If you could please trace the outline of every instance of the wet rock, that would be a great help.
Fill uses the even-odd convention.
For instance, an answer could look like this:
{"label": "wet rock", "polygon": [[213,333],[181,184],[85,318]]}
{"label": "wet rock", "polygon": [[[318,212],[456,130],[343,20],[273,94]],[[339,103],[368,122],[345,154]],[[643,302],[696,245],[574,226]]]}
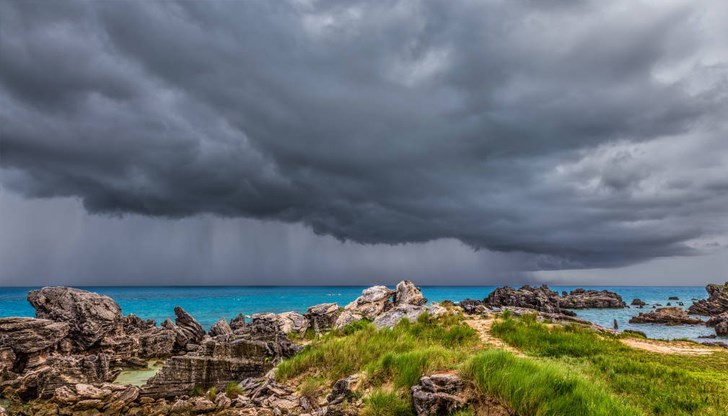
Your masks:
{"label": "wet rock", "polygon": [[463,309],[464,313],[469,314],[475,314],[479,315],[487,313],[488,309],[486,305],[482,301],[470,299],[466,299],[459,302],[458,305]]}
{"label": "wet rock", "polygon": [[675,296],[671,296],[667,299],[670,300],[675,300],[675,301],[679,300],[679,297]]}
{"label": "wet rock", "polygon": [[668,308],[658,308],[653,311],[645,313],[641,313],[637,316],[633,317],[629,320],[629,323],[647,323],[671,325],[694,324],[700,324],[704,322],[699,319],[690,317],[684,309],[677,307],[672,307]]}
{"label": "wet rock", "polygon": [[230,328],[235,332],[239,330],[243,330],[245,328],[246,324],[245,318],[243,314],[239,313],[237,316],[230,321]]}
{"label": "wet rock", "polygon": [[213,324],[208,333],[212,337],[226,335],[231,335],[233,332],[231,328],[225,319],[222,318],[214,324]]}
{"label": "wet rock", "polygon": [[705,324],[710,327],[715,327],[716,335],[721,336],[728,336],[728,311],[721,314],[711,317]]}
{"label": "wet rock", "polygon": [[546,285],[536,288],[526,285],[517,290],[507,286],[498,288],[489,294],[484,301],[485,304],[492,307],[517,307],[533,309],[543,312],[556,313],[574,316],[576,315],[573,311],[564,310],[559,306],[561,298],[558,293],[549,289]]}
{"label": "wet rock", "polygon": [[199,344],[206,334],[204,329],[194,318],[180,307],[176,306],[174,310],[176,316],[174,329],[177,335],[177,345],[181,348],[185,348],[189,344]]}
{"label": "wet rock", "polygon": [[433,416],[450,414],[467,406],[467,399],[464,394],[464,384],[458,375],[451,374],[435,374],[420,378],[419,384],[411,388],[413,404],[415,411],[418,416]]}
{"label": "wet rock", "polygon": [[37,318],[69,324],[69,338],[81,350],[87,349],[103,338],[107,334],[117,329],[122,324],[121,309],[110,297],[74,288],[58,287],[46,287],[39,290],[34,290],[28,293],[28,300],[35,309]]}
{"label": "wet rock", "polygon": [[643,307],[647,304],[645,302],[638,298],[636,298],[632,300],[631,305],[634,306]]}
{"label": "wet rock", "polygon": [[705,287],[709,295],[709,299],[700,300],[695,302],[689,307],[688,311],[690,314],[709,315],[718,315],[724,312],[728,312],[728,281],[724,285],[710,284]]}
{"label": "wet rock", "polygon": [[371,320],[392,307],[392,304],[390,298],[394,292],[385,286],[373,286],[362,291],[362,295],[347,305],[344,309],[354,314],[361,315]]}
{"label": "wet rock", "polygon": [[627,306],[620,296],[616,293],[606,290],[596,291],[598,290],[587,290],[579,288],[572,291],[566,296],[559,301],[559,307],[569,309],[598,309],[623,308]]}
{"label": "wet rock", "polygon": [[354,322],[364,319],[364,316],[361,315],[348,310],[344,310],[338,317],[334,325],[334,329],[340,329]]}
{"label": "wet rock", "polygon": [[51,348],[57,345],[69,333],[69,325],[65,323],[44,319],[38,319],[23,317],[12,317],[10,318],[0,318],[0,347],[6,346],[12,349],[16,353],[27,354]]}
{"label": "wet rock", "polygon": [[339,306],[335,303],[325,303],[309,307],[305,315],[309,322],[311,327],[318,333],[324,332],[330,330],[334,326],[339,314]]}
{"label": "wet rock", "polygon": [[412,322],[415,322],[420,315],[428,311],[425,306],[405,305],[398,306],[378,316],[373,322],[375,326],[379,329],[387,327],[394,327],[397,323],[403,319],[407,319]]}
{"label": "wet rock", "polygon": [[421,306],[427,304],[427,299],[422,294],[420,290],[414,284],[414,283],[408,280],[404,280],[397,284],[394,296],[394,306],[408,305]]}

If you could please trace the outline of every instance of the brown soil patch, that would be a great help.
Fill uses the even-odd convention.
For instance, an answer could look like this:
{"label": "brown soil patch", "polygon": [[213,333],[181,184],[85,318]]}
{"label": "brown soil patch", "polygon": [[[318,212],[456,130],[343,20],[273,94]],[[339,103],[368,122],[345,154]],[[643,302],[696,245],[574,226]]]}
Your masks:
{"label": "brown soil patch", "polygon": [[626,345],[634,348],[662,354],[698,355],[709,355],[720,350],[720,348],[706,346],[684,341],[665,341],[627,338],[620,340]]}
{"label": "brown soil patch", "polygon": [[507,344],[500,339],[491,334],[491,328],[495,321],[495,317],[491,315],[487,317],[474,317],[470,319],[466,319],[464,322],[476,331],[479,335],[482,342],[487,345],[508,351],[520,356],[525,356],[522,352],[515,348]]}

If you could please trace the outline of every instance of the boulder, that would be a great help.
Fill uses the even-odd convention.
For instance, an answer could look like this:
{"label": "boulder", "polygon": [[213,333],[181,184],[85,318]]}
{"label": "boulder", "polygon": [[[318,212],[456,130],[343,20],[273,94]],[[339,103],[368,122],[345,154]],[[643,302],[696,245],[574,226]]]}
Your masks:
{"label": "boulder", "polygon": [[356,395],[354,392],[356,386],[360,379],[359,374],[354,374],[344,378],[340,379],[335,382],[330,393],[327,397],[327,401],[328,405],[335,405],[356,400]]}
{"label": "boulder", "polygon": [[58,287],[46,287],[39,290],[34,290],[28,293],[28,300],[35,309],[37,319],[47,319],[68,324],[69,328],[68,336],[76,346],[78,350],[86,350],[108,334],[118,328],[121,323],[121,308],[110,297],[74,288]]}
{"label": "boulder", "polygon": [[362,291],[362,295],[347,305],[344,309],[352,313],[361,315],[369,319],[373,319],[393,306],[392,305],[390,298],[394,292],[389,289],[385,286],[373,286]]}
{"label": "boulder", "polygon": [[394,296],[394,306],[407,305],[421,306],[427,304],[427,299],[422,294],[420,290],[414,284],[414,283],[408,280],[404,280],[397,284]]}
{"label": "boulder", "polygon": [[633,317],[629,320],[629,323],[646,323],[672,325],[693,324],[700,324],[704,322],[699,319],[690,317],[684,309],[677,307],[670,307],[666,308],[657,308],[656,310],[645,313],[641,313],[637,316]]}
{"label": "boulder", "polygon": [[246,321],[244,316],[241,312],[237,316],[230,321],[230,328],[235,332],[239,330],[243,330],[244,329],[246,325]]}
{"label": "boulder", "polygon": [[0,318],[0,347],[6,346],[12,349],[16,353],[27,354],[55,347],[69,332],[69,325],[65,323],[44,319],[37,319],[25,317],[13,317],[9,318]]}
{"label": "boulder", "polygon": [[616,293],[606,290],[596,291],[598,290],[587,290],[579,288],[572,291],[567,295],[560,299],[558,307],[568,309],[594,309],[623,308],[627,306],[620,296]]}
{"label": "boulder", "polygon": [[447,415],[453,413],[458,410],[464,409],[467,405],[468,401],[464,393],[464,384],[460,377],[454,374],[435,374],[420,378],[419,384],[411,388],[414,411],[419,416],[430,416]]}
{"label": "boulder", "polygon": [[706,323],[707,326],[715,328],[716,335],[721,336],[728,336],[728,311],[721,314],[711,317]]}
{"label": "boulder", "polygon": [[92,355],[50,356],[40,363],[26,369],[21,377],[13,381],[13,386],[19,396],[25,399],[38,398],[47,399],[53,396],[56,389],[65,386],[81,383],[88,384],[110,382],[119,374],[118,370],[112,371],[110,367],[111,357],[105,354],[94,354]]}
{"label": "boulder", "polygon": [[189,314],[177,305],[174,310],[176,316],[174,329],[177,335],[177,344],[179,347],[184,349],[189,344],[199,344],[206,334],[204,328]]}
{"label": "boulder", "polygon": [[420,315],[428,311],[425,306],[404,305],[398,306],[378,316],[373,322],[375,326],[379,329],[387,327],[390,328],[394,327],[397,323],[403,319],[406,319],[414,323]]}
{"label": "boulder", "polygon": [[631,305],[633,306],[637,306],[641,308],[645,306],[646,304],[645,302],[638,298],[636,298],[632,300]]}
{"label": "boulder", "polygon": [[213,324],[208,333],[212,337],[218,336],[231,335],[233,332],[231,328],[225,319],[222,318],[214,324]]}
{"label": "boulder", "polygon": [[364,319],[364,316],[349,310],[345,310],[338,316],[334,325],[334,329],[340,329],[354,322]]}
{"label": "boulder", "polygon": [[484,304],[483,301],[471,299],[466,299],[459,302],[458,306],[462,308],[464,313],[469,314],[474,314],[478,315],[487,313],[488,309]]}
{"label": "boulder", "polygon": [[690,314],[709,315],[711,316],[720,314],[724,312],[728,312],[728,282],[722,285],[710,284],[705,287],[709,295],[709,299],[700,300],[695,302],[689,307],[688,311]]}
{"label": "boulder", "polygon": [[307,318],[303,315],[297,312],[291,311],[289,312],[285,312],[278,314],[280,327],[281,331],[286,334],[295,333],[303,335],[309,327],[309,322]]}
{"label": "boulder", "polygon": [[309,307],[305,315],[308,320],[311,327],[318,333],[324,332],[330,330],[335,324],[339,314],[339,306],[335,303],[325,303]]}

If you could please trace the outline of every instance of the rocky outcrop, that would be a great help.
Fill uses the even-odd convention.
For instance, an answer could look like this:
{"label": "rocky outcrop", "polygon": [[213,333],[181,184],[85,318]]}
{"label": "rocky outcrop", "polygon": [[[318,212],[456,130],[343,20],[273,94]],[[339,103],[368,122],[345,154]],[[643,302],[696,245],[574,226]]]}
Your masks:
{"label": "rocky outcrop", "polygon": [[709,319],[706,323],[707,326],[715,328],[716,335],[721,336],[728,336],[728,312],[724,312],[719,315],[714,316]]}
{"label": "rocky outcrop", "polygon": [[709,295],[709,299],[700,300],[695,302],[689,307],[688,311],[690,314],[709,315],[711,316],[720,314],[724,312],[728,312],[728,282],[722,285],[710,284],[705,287]]}
{"label": "rocky outcrop", "polygon": [[327,403],[330,405],[337,405],[346,402],[351,402],[356,400],[356,395],[354,392],[361,378],[358,373],[338,380],[334,384],[331,392],[327,397]]}
{"label": "rocky outcrop", "polygon": [[372,319],[386,311],[392,307],[392,303],[390,298],[394,292],[389,289],[385,286],[373,286],[362,291],[362,295],[347,305],[344,309],[354,314],[361,315],[369,319]]}
{"label": "rocky outcrop", "polygon": [[152,328],[139,336],[139,356],[142,358],[157,358],[170,356],[173,352],[176,342],[177,336],[175,331],[164,328]]}
{"label": "rocky outcrop", "polygon": [[503,307],[507,306],[514,307],[528,308],[543,312],[564,314],[575,316],[574,312],[563,310],[559,307],[561,298],[558,293],[549,289],[546,285],[536,288],[526,285],[517,290],[507,286],[498,288],[491,292],[484,301],[485,304],[492,307]]}
{"label": "rocky outcrop", "polygon": [[344,310],[338,317],[334,325],[334,329],[340,329],[354,322],[360,321],[365,317],[357,313],[352,312],[348,310]]}
{"label": "rocky outcrop", "polygon": [[204,328],[189,314],[180,307],[176,305],[174,312],[176,316],[174,329],[177,335],[177,345],[181,348],[186,348],[188,344],[199,344],[206,334]]}
{"label": "rocky outcrop", "polygon": [[487,313],[488,309],[486,305],[483,302],[483,301],[471,299],[467,299],[460,301],[457,305],[462,308],[464,313],[469,314],[474,314],[479,315]]}
{"label": "rocky outcrop", "polygon": [[130,386],[122,386],[105,383],[97,387],[93,385],[79,383],[74,385],[64,386],[55,390],[53,397],[53,401],[63,406],[64,410],[72,412],[71,414],[82,413],[89,413],[89,410],[95,410],[106,415],[121,414],[125,414],[129,410],[128,406],[138,398],[140,390],[138,387]]}
{"label": "rocky outcrop", "polygon": [[339,315],[339,306],[335,303],[325,303],[309,307],[305,315],[309,322],[311,327],[317,333],[325,332],[333,328]]}
{"label": "rocky outcrop", "polygon": [[467,399],[464,394],[464,383],[456,374],[435,374],[420,378],[419,384],[411,388],[413,405],[415,411],[418,416],[428,416],[447,415],[453,413],[458,410],[464,409],[467,405]]}
{"label": "rocky outcrop", "polygon": [[13,317],[9,318],[0,318],[0,347],[6,346],[12,349],[16,354],[28,354],[55,347],[69,332],[69,325],[65,323],[44,319],[38,319],[23,317]]}
{"label": "rocky outcrop", "polygon": [[632,306],[636,306],[640,308],[644,307],[646,304],[645,302],[638,298],[636,298],[632,300],[631,304]]}
{"label": "rocky outcrop", "polygon": [[300,314],[301,313],[290,311],[292,312],[285,312],[278,314],[280,329],[283,333],[288,334],[294,333],[303,335],[309,327],[309,322],[304,315]]}
{"label": "rocky outcrop", "polygon": [[208,333],[212,337],[234,334],[231,328],[225,319],[222,318],[214,324],[213,324]]}
{"label": "rocky outcrop", "polygon": [[596,291],[598,290],[587,290],[579,288],[572,291],[567,295],[562,297],[558,304],[560,308],[571,309],[593,309],[623,308],[627,306],[620,296],[616,293],[606,290]]}
{"label": "rocky outcrop", "polygon": [[693,324],[703,324],[702,320],[695,318],[691,318],[684,309],[677,307],[670,307],[666,308],[658,308],[653,311],[645,313],[641,313],[637,316],[633,317],[629,320],[629,323],[647,323],[672,325]]}
{"label": "rocky outcrop", "polygon": [[422,294],[419,288],[416,287],[412,281],[404,280],[397,284],[394,296],[394,306],[408,305],[421,306],[427,304],[427,299]]}
{"label": "rocky outcrop", "polygon": [[229,327],[235,332],[239,331],[244,329],[246,325],[246,321],[244,315],[240,312],[235,318],[231,319]]}
{"label": "rocky outcrop", "polygon": [[110,297],[78,289],[62,287],[46,287],[39,290],[34,290],[28,293],[28,300],[35,309],[37,318],[46,319],[68,324],[69,328],[68,338],[74,343],[78,351],[86,350],[122,324],[121,309]]}
{"label": "rocky outcrop", "polygon": [[428,311],[425,306],[404,305],[398,306],[378,316],[373,322],[375,326],[379,329],[387,327],[389,328],[394,327],[397,323],[403,319],[407,319],[412,322],[415,322],[419,316]]}

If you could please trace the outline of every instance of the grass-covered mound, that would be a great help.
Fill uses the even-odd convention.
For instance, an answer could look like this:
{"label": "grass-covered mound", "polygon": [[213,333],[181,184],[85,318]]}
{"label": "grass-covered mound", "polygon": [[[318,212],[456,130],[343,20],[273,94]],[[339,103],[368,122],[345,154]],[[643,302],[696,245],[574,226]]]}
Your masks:
{"label": "grass-covered mound", "polygon": [[537,322],[532,316],[519,319],[506,319],[494,324],[492,333],[530,356],[537,357],[540,365],[546,365],[586,377],[597,390],[607,389],[644,414],[655,415],[728,415],[728,354],[719,352],[709,355],[693,355],[661,354],[633,349],[621,343],[618,337],[601,334],[589,329],[574,325],[550,325]]}

